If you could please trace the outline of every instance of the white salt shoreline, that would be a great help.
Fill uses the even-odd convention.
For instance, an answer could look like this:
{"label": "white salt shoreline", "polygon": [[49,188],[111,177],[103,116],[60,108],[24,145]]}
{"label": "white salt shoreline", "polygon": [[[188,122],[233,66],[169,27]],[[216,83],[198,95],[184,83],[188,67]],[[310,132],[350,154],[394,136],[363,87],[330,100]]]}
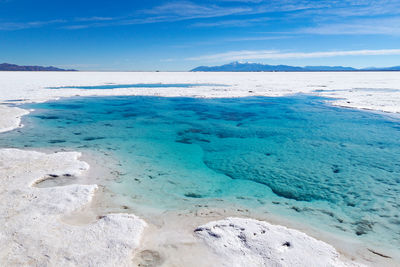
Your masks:
{"label": "white salt shoreline", "polygon": [[[131,264],[132,253],[140,247],[139,241],[147,223],[133,215],[119,214],[106,215],[94,223],[82,226],[73,226],[60,222],[60,217],[81,209],[90,203],[96,190],[96,185],[77,185],[40,189],[29,185],[49,174],[59,175],[70,174],[80,175],[89,166],[78,160],[79,154],[74,152],[49,154],[9,149],[0,149],[0,172],[3,179],[0,186],[2,202],[0,209],[1,214],[5,214],[0,225],[5,225],[4,230],[0,230],[2,252],[0,256],[0,264],[29,265],[101,265],[106,266]],[[308,93],[345,99],[332,101],[335,105],[389,112],[400,112],[400,99],[399,92],[393,91],[400,87],[400,78],[388,75],[392,84],[386,84],[379,80],[371,83],[371,77],[367,79],[368,88],[387,88],[391,86],[393,90],[374,90],[377,101],[371,101],[371,89],[367,94],[358,92],[354,93],[348,84],[341,92],[337,87],[344,81],[332,82],[333,77],[325,75],[316,79],[309,77],[309,81],[315,81],[318,85],[313,86],[296,74],[286,79],[286,84],[278,82],[282,75],[275,76],[274,80],[265,81],[265,75],[246,74],[250,76],[225,74],[163,73],[88,73],[66,74],[52,73],[48,76],[41,73],[0,73],[0,102],[7,103],[40,102],[61,97],[101,95],[132,95],[214,97],[238,97],[259,95],[268,96],[279,96],[298,93]],[[296,262],[290,261],[292,255],[308,257],[310,251],[300,250],[294,252],[287,250],[288,262],[280,262],[280,254],[269,246],[275,239],[268,238],[253,240],[246,232],[258,228],[268,229],[271,235],[283,235],[292,244],[305,242],[313,252],[324,256],[315,260],[314,265],[335,266],[351,266],[352,261],[341,262],[335,249],[322,241],[318,241],[300,232],[248,219],[239,219],[231,218],[239,228],[244,228],[246,240],[255,241],[253,245],[237,242],[237,228],[227,228],[217,234],[220,239],[216,242],[214,235],[199,235],[227,266],[232,266],[232,259],[255,266],[275,264],[285,266],[291,266]],[[54,90],[45,89],[46,87],[72,85],[101,85],[107,82],[126,84],[145,83],[198,83],[227,84],[231,87],[209,87],[146,89],[85,90],[60,89]],[[29,112],[18,108],[0,105],[0,133],[20,127],[21,117]],[[223,220],[209,223],[205,227],[216,231],[228,222]],[[260,252],[260,247],[269,247],[268,253],[275,253],[273,261]],[[349,76],[342,75],[352,85],[360,83],[360,76],[352,82]],[[297,83],[301,86],[288,90],[285,86],[289,88]],[[316,88],[326,93],[313,92]],[[22,207],[24,212],[17,212],[18,208]]]}
{"label": "white salt shoreline", "polygon": [[0,105],[0,115],[1,113],[0,120],[0,133],[10,131],[17,128],[22,127],[21,120],[22,116],[29,114],[29,111],[22,109],[14,107],[9,107],[4,105]]}

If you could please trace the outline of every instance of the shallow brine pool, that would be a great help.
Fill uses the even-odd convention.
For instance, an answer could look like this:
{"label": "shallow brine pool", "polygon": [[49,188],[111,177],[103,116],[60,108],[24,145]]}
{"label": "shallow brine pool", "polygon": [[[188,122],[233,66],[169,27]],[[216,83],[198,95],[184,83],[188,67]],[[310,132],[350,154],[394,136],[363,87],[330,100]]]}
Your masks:
{"label": "shallow brine pool", "polygon": [[91,149],[108,153],[120,163],[119,180],[109,185],[112,191],[130,200],[132,205],[159,210],[187,210],[195,207],[236,205],[246,209],[275,214],[299,221],[325,231],[336,232],[365,243],[372,243],[378,246],[400,247],[400,121],[377,114],[355,110],[333,107],[324,103],[324,99],[302,95],[291,97],[272,98],[262,97],[223,99],[169,98],[147,97],[104,97],[70,98],[47,103],[24,105],[37,110],[24,118],[25,128],[0,135],[0,147]]}

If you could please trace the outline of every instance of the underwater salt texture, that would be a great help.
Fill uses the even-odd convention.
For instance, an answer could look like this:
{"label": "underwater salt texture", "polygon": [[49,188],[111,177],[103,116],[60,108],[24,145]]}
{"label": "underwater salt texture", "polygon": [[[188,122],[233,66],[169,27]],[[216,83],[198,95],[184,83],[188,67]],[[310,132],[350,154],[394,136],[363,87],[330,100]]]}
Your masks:
{"label": "underwater salt texture", "polygon": [[35,112],[23,118],[24,128],[0,135],[0,147],[45,148],[66,148],[74,150],[95,150],[108,153],[121,163],[119,180],[110,184],[110,188],[116,193],[129,199],[134,207],[145,207],[162,212],[166,210],[183,210],[206,205],[210,207],[235,205],[251,210],[263,211],[298,220],[325,231],[334,232],[376,247],[389,247],[397,250],[400,246],[400,133],[400,120],[373,113],[335,107],[324,103],[324,99],[311,96],[298,95],[278,98],[260,97],[225,99],[169,98],[147,97],[102,97],[70,98],[52,102],[24,105],[23,108],[34,108]]}

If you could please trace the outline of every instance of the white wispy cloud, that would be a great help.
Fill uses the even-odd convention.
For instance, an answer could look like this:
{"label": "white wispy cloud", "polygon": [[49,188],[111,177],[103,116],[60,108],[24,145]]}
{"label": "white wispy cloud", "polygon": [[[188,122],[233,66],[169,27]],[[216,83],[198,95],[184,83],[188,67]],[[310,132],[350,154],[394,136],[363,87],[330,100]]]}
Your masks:
{"label": "white wispy cloud", "polygon": [[87,17],[75,18],[75,21],[81,22],[85,22],[100,21],[111,21],[116,19],[117,18],[110,17],[94,16],[92,17]]}
{"label": "white wispy cloud", "polygon": [[220,2],[226,2],[241,3],[260,3],[266,0],[217,0]]}
{"label": "white wispy cloud", "polygon": [[308,11],[305,13],[309,12],[314,15],[318,14],[322,16],[327,16],[332,15],[340,17],[358,17],[367,16],[367,17],[383,15],[393,15],[400,14],[400,1],[396,0],[365,0],[355,1],[349,0],[345,1],[336,3],[332,3],[331,8],[327,9],[323,9]]}
{"label": "white wispy cloud", "polygon": [[290,59],[319,58],[333,57],[344,56],[366,56],[389,55],[400,55],[400,49],[383,49],[381,50],[361,50],[339,51],[313,52],[303,52],[283,53],[279,51],[271,50],[258,50],[252,51],[248,50],[238,51],[233,51],[222,53],[217,54],[205,55],[194,57],[186,58],[186,60],[197,61],[229,61],[250,60],[273,59]]}
{"label": "white wispy cloud", "polygon": [[400,35],[400,17],[393,18],[383,18],[363,19],[353,20],[343,23],[336,23],[317,25],[317,26],[305,28],[298,30],[298,33],[302,34],[306,33],[307,34],[334,35],[345,35],[352,34],[350,35],[361,34],[366,35],[370,34],[379,35]]}
{"label": "white wispy cloud", "polygon": [[[232,37],[216,39],[215,38],[208,40],[196,42],[181,43],[174,45],[170,47],[177,48],[191,48],[209,46],[214,46],[214,45],[231,43],[240,42],[250,42],[252,43],[260,41],[260,42],[264,41],[275,40],[290,39],[294,36],[276,35],[274,36],[250,36],[236,37]],[[182,60],[177,58],[173,60]]]}
{"label": "white wispy cloud", "polygon": [[293,36],[277,35],[273,36],[247,36],[235,38],[229,38],[223,39],[223,42],[238,42],[253,41],[257,41],[276,40],[289,39],[293,38]]}
{"label": "white wispy cloud", "polygon": [[226,16],[235,14],[246,14],[249,12],[253,11],[253,7],[245,6],[224,7],[217,5],[213,4],[203,5],[187,1],[181,1],[177,2],[172,2],[157,6],[151,9],[141,11],[146,14],[158,15],[162,15],[172,17],[176,16],[190,18],[215,17]]}
{"label": "white wispy cloud", "polygon": [[90,24],[93,24],[107,21],[111,21],[116,20],[116,18],[108,17],[86,17],[84,18],[75,18],[70,20],[64,19],[56,19],[44,21],[38,21],[16,22],[0,22],[0,30],[5,31],[24,30],[22,29],[40,28],[46,26],[57,26],[62,28],[66,28],[71,27],[71,29],[87,28],[86,24],[82,24],[76,25],[77,24],[70,25],[68,24],[77,22],[82,23],[90,22]]}
{"label": "white wispy cloud", "polygon": [[29,29],[32,28],[39,28],[48,25],[64,23],[66,22],[65,20],[57,19],[58,20],[40,21],[20,22],[6,22],[0,23],[0,30],[6,30],[4,31],[10,30],[8,31],[15,30]]}
{"label": "white wispy cloud", "polygon": [[246,27],[272,20],[271,19],[266,17],[264,18],[243,19],[229,20],[224,20],[213,22],[200,22],[192,24],[189,26],[196,27]]}

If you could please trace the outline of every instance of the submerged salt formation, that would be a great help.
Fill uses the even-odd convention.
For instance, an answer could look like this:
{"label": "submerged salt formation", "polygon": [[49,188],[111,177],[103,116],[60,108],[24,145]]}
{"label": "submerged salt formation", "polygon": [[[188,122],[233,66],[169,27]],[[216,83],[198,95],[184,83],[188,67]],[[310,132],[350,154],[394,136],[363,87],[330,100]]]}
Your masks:
{"label": "submerged salt formation", "polygon": [[310,237],[301,232],[281,226],[274,225],[264,222],[251,219],[233,218],[226,218],[228,219],[208,223],[195,229],[195,234],[200,238],[225,262],[224,266],[237,267],[245,266],[249,267],[256,266],[333,266],[364,266],[357,263],[346,261],[342,261],[338,252],[331,246],[323,242]]}
{"label": "submerged salt formation", "polygon": [[86,205],[90,203],[97,189],[97,185],[70,185],[61,187],[41,188],[35,188],[36,182],[41,181],[46,177],[67,176],[77,176],[89,168],[87,164],[78,160],[80,153],[71,152],[50,154],[12,149],[0,149],[0,215],[0,265],[5,266],[111,266],[128,266],[135,250],[139,244],[140,238],[146,223],[132,214],[112,214],[103,216],[94,222],[81,225],[73,225],[67,224],[62,221],[63,216],[68,215],[81,209]]}

